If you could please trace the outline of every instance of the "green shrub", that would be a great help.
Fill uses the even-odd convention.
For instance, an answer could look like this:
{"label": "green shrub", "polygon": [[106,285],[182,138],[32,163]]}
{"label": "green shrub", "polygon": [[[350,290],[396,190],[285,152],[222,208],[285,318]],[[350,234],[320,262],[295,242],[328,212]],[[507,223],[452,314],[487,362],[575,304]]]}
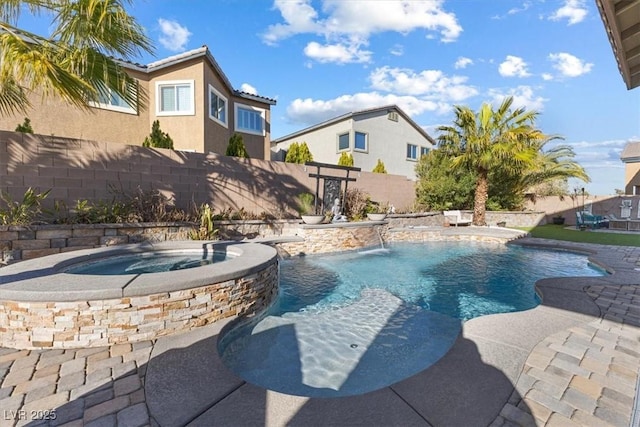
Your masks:
{"label": "green shrub", "polygon": [[15,130],[15,132],[28,133],[33,134],[34,132],[33,127],[32,129],[31,123],[29,118],[24,118],[24,122],[22,124],[18,124]]}
{"label": "green shrub", "polygon": [[295,142],[290,145],[285,158],[285,162],[290,163],[302,164],[313,161],[313,157],[306,142],[299,143]]}
{"label": "green shrub", "polygon": [[228,147],[227,147],[225,155],[230,156],[245,158],[249,158],[248,153],[244,144],[242,136],[236,133],[234,133],[231,137],[229,141]]}
{"label": "green shrub", "polygon": [[42,212],[41,205],[41,201],[47,197],[51,190],[39,193],[29,187],[24,194],[21,201],[14,201],[8,193],[0,192],[0,199],[3,203],[4,207],[0,206],[0,225],[30,225]]}
{"label": "green shrub", "polygon": [[373,168],[372,172],[375,173],[379,173],[386,174],[387,172],[387,171],[383,162],[379,159],[378,158],[376,166]]}
{"label": "green shrub", "polygon": [[155,120],[152,125],[152,127],[150,135],[146,137],[143,143],[143,147],[163,148],[172,149],[174,148],[172,139],[168,133],[161,131],[160,127],[159,120]]}
{"label": "green shrub", "polygon": [[298,195],[296,202],[297,202],[296,209],[300,215],[315,215],[315,196],[310,193],[302,193]]}
{"label": "green shrub", "polygon": [[339,159],[337,164],[340,166],[354,166],[354,161],[353,157],[351,153],[343,152],[342,152]]}
{"label": "green shrub", "polygon": [[219,230],[214,227],[214,218],[215,216],[209,204],[205,203],[201,205],[197,214],[199,217],[199,222],[200,224],[198,230],[192,230],[189,234],[189,238],[192,240],[214,240]]}

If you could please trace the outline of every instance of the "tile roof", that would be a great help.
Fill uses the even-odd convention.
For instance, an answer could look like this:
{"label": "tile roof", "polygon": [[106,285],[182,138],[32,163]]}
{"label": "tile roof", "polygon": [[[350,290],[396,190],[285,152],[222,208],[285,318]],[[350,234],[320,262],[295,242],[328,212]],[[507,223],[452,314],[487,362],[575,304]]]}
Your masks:
{"label": "tile roof", "polygon": [[628,142],[625,146],[622,152],[620,157],[623,162],[627,163],[631,163],[640,162],[640,140],[635,142]]}

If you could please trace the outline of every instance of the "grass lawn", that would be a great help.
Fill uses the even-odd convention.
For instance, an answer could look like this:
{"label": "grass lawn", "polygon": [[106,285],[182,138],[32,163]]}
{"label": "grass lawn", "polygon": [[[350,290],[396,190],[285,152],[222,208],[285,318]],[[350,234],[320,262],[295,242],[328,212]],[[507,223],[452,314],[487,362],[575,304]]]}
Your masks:
{"label": "grass lawn", "polygon": [[575,229],[566,229],[564,225],[558,225],[549,224],[525,229],[533,237],[575,242],[601,244],[607,245],[630,246],[640,247],[640,231],[636,234],[610,233],[603,231],[594,232],[586,230],[582,231]]}

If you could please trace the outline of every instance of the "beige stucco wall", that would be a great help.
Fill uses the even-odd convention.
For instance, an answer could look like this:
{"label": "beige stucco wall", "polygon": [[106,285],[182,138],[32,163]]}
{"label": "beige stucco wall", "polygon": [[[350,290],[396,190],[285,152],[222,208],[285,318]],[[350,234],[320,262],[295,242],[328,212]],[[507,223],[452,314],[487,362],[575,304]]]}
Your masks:
{"label": "beige stucco wall", "polygon": [[636,188],[640,188],[640,162],[636,162],[632,163],[625,163],[625,194],[632,195],[640,195],[640,191],[636,190]]}
{"label": "beige stucco wall", "polygon": [[[93,140],[97,140],[141,145],[145,137],[150,132],[149,109],[140,110],[137,114],[121,113],[99,108],[92,108],[85,110],[72,106],[58,97],[43,97],[43,93],[34,93],[29,97],[32,107],[26,113],[7,116],[0,116],[0,129],[12,131],[28,117],[35,132],[39,134]],[[147,91],[147,86],[143,74],[132,72],[133,76],[140,79],[140,91]]]}
{"label": "beige stucco wall", "polygon": [[[203,62],[200,58],[189,61],[165,68],[151,75],[149,86],[149,105],[150,115],[149,130],[154,120],[159,120],[162,131],[170,135],[174,143],[174,149],[191,151],[204,152],[204,121],[208,100],[205,94],[207,90],[204,84]],[[194,115],[157,115],[158,102],[157,83],[182,80],[194,82]]]}

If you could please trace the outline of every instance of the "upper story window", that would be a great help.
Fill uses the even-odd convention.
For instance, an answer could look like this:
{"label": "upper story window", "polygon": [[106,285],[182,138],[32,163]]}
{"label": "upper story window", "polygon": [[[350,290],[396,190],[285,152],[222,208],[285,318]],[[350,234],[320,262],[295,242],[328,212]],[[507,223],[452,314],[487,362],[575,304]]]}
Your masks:
{"label": "upper story window", "polygon": [[430,149],[431,148],[422,146],[421,148],[420,146],[420,156],[427,155],[430,151]]}
{"label": "upper story window", "polygon": [[[98,108],[110,110],[130,114],[137,114],[136,110],[127,104],[123,97],[122,97],[116,92],[108,88],[106,93],[99,93],[97,103],[90,103],[91,106]],[[136,96],[137,98],[137,91]]]}
{"label": "upper story window", "polygon": [[156,83],[156,114],[160,116],[179,115],[195,115],[194,100],[194,80],[182,80],[180,81],[161,81]]}
{"label": "upper story window", "polygon": [[338,135],[338,151],[342,151],[347,150],[350,148],[349,137],[349,133],[346,133]]}
{"label": "upper story window", "polygon": [[413,144],[407,144],[407,151],[406,156],[408,160],[418,160],[418,146]]}
{"label": "upper story window", "polygon": [[235,129],[238,131],[259,135],[265,135],[265,110],[250,106],[241,104],[236,104],[235,125]]}
{"label": "upper story window", "polygon": [[367,151],[368,149],[368,135],[365,133],[356,131],[355,134],[354,149],[360,151]]}
{"label": "upper story window", "polygon": [[227,98],[210,85],[209,86],[209,117],[213,120],[217,122],[227,128]]}

